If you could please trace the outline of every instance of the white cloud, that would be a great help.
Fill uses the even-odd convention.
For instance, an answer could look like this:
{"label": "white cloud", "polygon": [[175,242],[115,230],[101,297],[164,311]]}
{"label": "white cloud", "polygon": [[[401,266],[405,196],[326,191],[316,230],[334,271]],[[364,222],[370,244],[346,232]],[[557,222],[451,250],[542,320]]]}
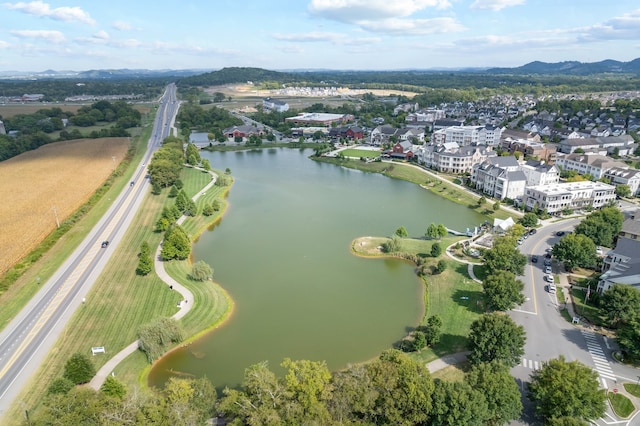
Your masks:
{"label": "white cloud", "polygon": [[444,9],[451,6],[450,0],[312,0],[308,7],[311,13],[325,18],[343,22],[352,22],[362,20],[375,20],[409,16],[418,11],[428,8],[433,8]]}
{"label": "white cloud", "polygon": [[618,40],[636,40],[640,38],[640,9],[636,10],[618,17],[616,17],[590,27],[580,28],[572,31],[580,34],[579,39],[582,41],[595,41]]}
{"label": "white cloud", "polygon": [[505,8],[510,7],[521,5],[525,4],[525,0],[477,0],[469,7],[472,9],[490,9],[494,11],[498,11]]}
{"label": "white cloud", "polygon": [[102,30],[101,30],[97,32],[92,36],[95,38],[103,40],[107,40],[110,38],[108,33],[106,31]]}
{"label": "white cloud", "polygon": [[52,9],[49,4],[37,0],[28,3],[24,2],[13,3],[5,3],[5,6],[10,9],[20,11],[30,15],[41,17],[47,17],[55,20],[67,22],[73,22],[73,21],[85,23],[91,25],[95,24],[95,20],[92,19],[89,14],[79,7],[69,7],[65,6]]}
{"label": "white cloud", "polygon": [[451,18],[445,17],[440,18],[426,19],[401,19],[393,18],[376,21],[362,21],[356,22],[360,27],[371,32],[379,32],[397,35],[420,35],[459,32],[466,29],[463,25]]}
{"label": "white cloud", "polygon": [[115,21],[112,23],[112,27],[120,31],[129,31],[137,29],[133,25],[129,23],[124,21],[118,20],[119,21]]}
{"label": "white cloud", "polygon": [[325,32],[309,32],[307,33],[279,34],[272,35],[272,37],[279,41],[296,42],[327,42],[340,45],[359,45],[376,43],[382,40],[376,37],[357,37],[355,38],[343,33]]}
{"label": "white cloud", "polygon": [[0,40],[0,49],[5,49],[9,47],[11,45],[7,42],[2,40]]}
{"label": "white cloud", "polygon": [[204,47],[196,45],[189,45],[156,41],[151,47],[152,52],[159,53],[185,54],[198,56],[217,55],[238,55],[237,51],[226,49],[221,49],[213,47]]}
{"label": "white cloud", "polygon": [[10,32],[13,35],[20,38],[41,39],[57,44],[65,42],[65,37],[60,31],[50,30],[15,30]]}

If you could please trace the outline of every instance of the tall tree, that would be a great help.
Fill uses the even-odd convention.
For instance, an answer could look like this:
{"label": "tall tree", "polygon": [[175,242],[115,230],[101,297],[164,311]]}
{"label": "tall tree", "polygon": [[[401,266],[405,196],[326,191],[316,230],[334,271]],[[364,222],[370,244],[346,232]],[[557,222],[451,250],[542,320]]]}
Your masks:
{"label": "tall tree", "polygon": [[616,284],[603,293],[600,302],[602,310],[605,314],[608,322],[610,326],[615,327],[630,322],[632,319],[637,318],[640,312],[640,290],[629,285],[621,284]]}
{"label": "tall tree", "polygon": [[164,260],[170,260],[175,259],[182,260],[187,259],[191,251],[191,243],[184,229],[178,225],[172,225],[165,233],[165,234],[162,246],[161,255]]}
{"label": "tall tree", "polygon": [[613,247],[613,244],[622,227],[624,217],[621,211],[615,207],[605,207],[590,214],[575,227],[575,232],[589,237],[596,245],[608,247]]}
{"label": "tall tree", "polygon": [[478,390],[472,388],[468,383],[464,382],[437,381],[433,395],[433,409],[427,424],[431,426],[456,426],[460,425],[473,426],[480,426],[485,424],[490,417],[486,400],[484,395]]}
{"label": "tall tree", "polygon": [[65,364],[63,377],[69,380],[75,384],[82,384],[87,383],[92,379],[96,372],[94,365],[87,355],[77,352],[70,357]]}
{"label": "tall tree", "polygon": [[529,388],[529,398],[535,403],[537,413],[548,419],[551,418],[570,417],[583,420],[596,420],[604,415],[606,408],[606,395],[605,390],[600,388],[597,371],[576,361],[568,362],[561,356],[557,359],[553,359],[543,364],[542,368],[533,372],[531,376],[531,382]]}
{"label": "tall tree", "polygon": [[523,303],[525,299],[523,294],[524,284],[522,281],[516,279],[513,273],[506,271],[496,271],[484,279],[483,284],[485,299],[489,308],[494,310],[505,311]]}
{"label": "tall tree", "polygon": [[487,403],[489,415],[485,424],[492,426],[496,426],[505,424],[520,417],[523,407],[521,400],[521,394],[517,384],[510,372],[508,367],[501,363],[496,361],[489,363],[481,363],[473,366],[469,372],[465,375],[465,382],[485,396]]}
{"label": "tall tree", "polygon": [[500,237],[495,240],[491,249],[485,251],[483,258],[486,266],[490,273],[498,271],[507,271],[517,275],[523,275],[525,266],[527,261],[527,257],[519,252],[516,246],[514,239],[509,237]]}
{"label": "tall tree", "polygon": [[510,367],[512,367],[519,364],[524,353],[525,336],[525,332],[523,327],[517,324],[509,317],[501,313],[488,313],[483,315],[471,324],[469,338],[469,348],[471,352],[468,357],[471,362],[475,364],[483,362],[499,361]]}
{"label": "tall tree", "polygon": [[597,258],[596,253],[596,247],[594,243],[590,238],[583,234],[572,233],[563,237],[559,242],[555,244],[552,250],[552,254],[557,258],[570,266],[574,265],[582,267],[592,267],[596,265]]}

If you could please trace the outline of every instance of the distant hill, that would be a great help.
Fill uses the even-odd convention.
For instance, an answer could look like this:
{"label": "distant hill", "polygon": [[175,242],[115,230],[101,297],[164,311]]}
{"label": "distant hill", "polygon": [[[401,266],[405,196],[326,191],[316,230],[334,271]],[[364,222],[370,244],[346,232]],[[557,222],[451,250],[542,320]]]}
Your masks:
{"label": "distant hill", "polygon": [[555,63],[548,63],[539,61],[535,61],[519,67],[511,68],[492,68],[482,71],[489,74],[536,74],[559,75],[571,75],[582,76],[611,73],[616,74],[640,74],[640,58],[627,62],[622,62],[610,59],[591,63],[586,63],[575,61],[567,61]]}
{"label": "distant hill", "polygon": [[195,76],[184,78],[180,80],[180,84],[198,86],[214,86],[235,83],[244,83],[248,81],[255,82],[261,82],[270,81],[282,83],[301,81],[306,73],[273,71],[260,68],[244,67],[227,67],[219,70]]}
{"label": "distant hill", "polygon": [[44,80],[67,79],[98,80],[119,80],[149,78],[181,78],[200,74],[209,70],[197,69],[173,70],[172,69],[160,70],[136,69],[121,69],[99,70],[76,71],[66,70],[49,70],[51,69],[40,72],[0,71],[0,80]]}

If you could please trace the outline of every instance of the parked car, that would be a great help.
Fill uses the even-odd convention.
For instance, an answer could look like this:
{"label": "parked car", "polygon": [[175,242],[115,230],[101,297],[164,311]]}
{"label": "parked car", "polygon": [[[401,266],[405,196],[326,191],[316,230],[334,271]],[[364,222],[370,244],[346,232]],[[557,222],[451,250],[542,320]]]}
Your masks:
{"label": "parked car", "polygon": [[552,275],[545,275],[544,280],[550,283],[554,283],[554,279]]}
{"label": "parked car", "polygon": [[545,266],[545,273],[547,274],[551,274],[552,272],[551,266]]}
{"label": "parked car", "polygon": [[552,294],[555,294],[556,292],[556,288],[555,284],[549,284],[548,287],[548,292]]}
{"label": "parked car", "polygon": [[103,241],[101,244],[101,247],[104,248],[108,247],[109,243],[109,241],[105,241],[107,240]]}
{"label": "parked car", "polygon": [[565,231],[557,231],[556,234],[556,236],[563,236],[565,233]]}
{"label": "parked car", "polygon": [[520,245],[522,244],[524,240],[523,238],[519,238],[517,241],[517,244]]}
{"label": "parked car", "polygon": [[529,231],[529,235],[533,235],[536,234],[537,230],[535,229],[530,229]]}
{"label": "parked car", "polygon": [[538,257],[535,255],[534,254],[531,258],[531,262],[533,263],[537,263],[538,261]]}
{"label": "parked car", "polygon": [[551,266],[551,261],[550,256],[549,258],[545,258],[544,263],[545,266]]}
{"label": "parked car", "polygon": [[598,246],[597,248],[596,246],[596,253],[599,255],[603,255],[603,250],[602,248]]}

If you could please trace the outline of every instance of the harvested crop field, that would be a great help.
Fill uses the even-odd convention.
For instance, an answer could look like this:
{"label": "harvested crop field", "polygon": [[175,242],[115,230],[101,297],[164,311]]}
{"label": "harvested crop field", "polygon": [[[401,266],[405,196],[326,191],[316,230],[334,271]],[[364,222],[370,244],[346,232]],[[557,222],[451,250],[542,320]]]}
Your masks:
{"label": "harvested crop field", "polygon": [[0,163],[0,197],[3,201],[0,205],[0,275],[4,273],[12,266],[37,246],[56,226],[56,213],[61,223],[90,198],[93,193],[103,184],[113,171],[116,164],[124,158],[129,146],[129,138],[102,138],[73,140],[48,144]]}

